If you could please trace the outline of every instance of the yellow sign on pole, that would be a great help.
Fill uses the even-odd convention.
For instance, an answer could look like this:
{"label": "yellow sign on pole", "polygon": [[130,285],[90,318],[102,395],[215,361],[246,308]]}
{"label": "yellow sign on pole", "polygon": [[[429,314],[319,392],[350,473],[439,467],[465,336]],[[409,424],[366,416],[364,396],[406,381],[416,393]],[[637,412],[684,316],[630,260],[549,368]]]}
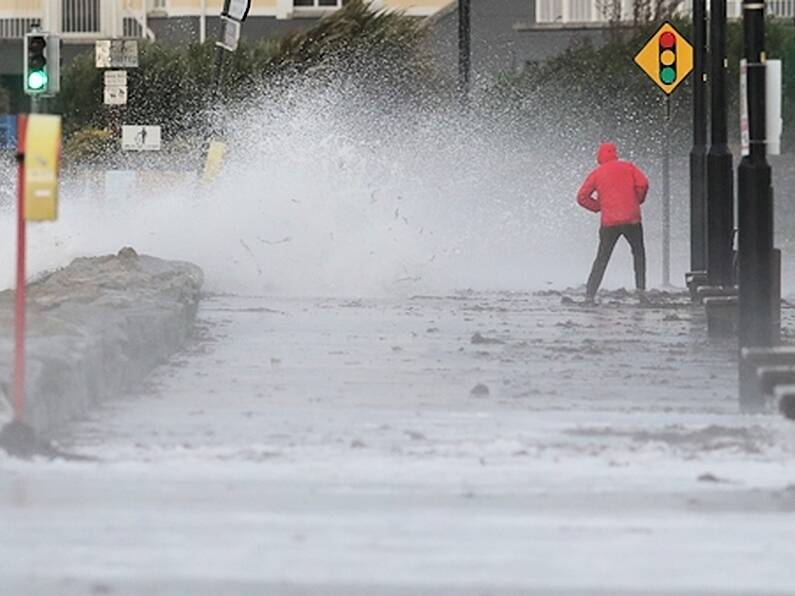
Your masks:
{"label": "yellow sign on pole", "polygon": [[214,140],[209,144],[205,166],[202,177],[202,182],[206,184],[212,182],[218,175],[222,168],[227,149],[227,145],[223,142]]}
{"label": "yellow sign on pole", "polygon": [[693,46],[667,21],[657,31],[639,52],[635,56],[634,61],[666,95],[670,95],[690,73],[693,69]]}
{"label": "yellow sign on pole", "polygon": [[29,221],[51,221],[57,219],[58,190],[61,144],[61,116],[32,114],[28,116],[25,138],[24,183],[24,207],[25,219]]}

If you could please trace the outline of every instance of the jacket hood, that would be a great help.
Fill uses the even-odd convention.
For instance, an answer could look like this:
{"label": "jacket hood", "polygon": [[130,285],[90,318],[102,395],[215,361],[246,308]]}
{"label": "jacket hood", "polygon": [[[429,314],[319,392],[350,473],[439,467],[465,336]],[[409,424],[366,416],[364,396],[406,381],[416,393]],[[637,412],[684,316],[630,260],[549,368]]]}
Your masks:
{"label": "jacket hood", "polygon": [[612,161],[616,161],[618,158],[617,150],[615,144],[611,143],[604,143],[599,146],[597,157],[597,162],[601,165],[608,162]]}

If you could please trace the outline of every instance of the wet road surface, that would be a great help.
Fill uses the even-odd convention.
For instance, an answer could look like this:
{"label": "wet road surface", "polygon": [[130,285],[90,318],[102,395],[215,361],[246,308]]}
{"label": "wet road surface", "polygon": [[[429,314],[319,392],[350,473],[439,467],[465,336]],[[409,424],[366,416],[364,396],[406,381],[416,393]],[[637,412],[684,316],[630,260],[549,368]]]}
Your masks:
{"label": "wet road surface", "polygon": [[631,297],[613,294],[596,309],[561,303],[560,294],[460,293],[449,296],[359,300],[213,296],[203,302],[197,334],[187,350],[155,372],[140,393],[111,401],[58,438],[67,449],[100,458],[99,463],[24,462],[0,458],[0,594],[247,595],[548,594],[792,594],[795,587],[795,427],[776,416],[738,416],[733,346],[711,346],[705,338],[703,312],[680,297],[658,296],[653,307],[639,307]]}

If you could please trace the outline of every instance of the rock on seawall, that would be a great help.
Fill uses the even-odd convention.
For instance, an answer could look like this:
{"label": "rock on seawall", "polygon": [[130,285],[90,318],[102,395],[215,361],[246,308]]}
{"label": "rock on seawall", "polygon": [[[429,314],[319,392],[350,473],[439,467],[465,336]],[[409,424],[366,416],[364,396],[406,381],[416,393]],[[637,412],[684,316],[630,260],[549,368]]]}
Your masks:
{"label": "rock on seawall", "polygon": [[[201,269],[191,263],[167,261],[137,254],[132,248],[123,248],[118,255],[76,259],[67,267],[44,275],[28,285],[27,336],[27,395],[24,418],[37,432],[45,434],[103,401],[123,395],[141,381],[154,368],[182,346],[192,330],[199,301],[203,277]],[[0,402],[3,394],[10,400],[13,383],[14,292],[0,292]]]}

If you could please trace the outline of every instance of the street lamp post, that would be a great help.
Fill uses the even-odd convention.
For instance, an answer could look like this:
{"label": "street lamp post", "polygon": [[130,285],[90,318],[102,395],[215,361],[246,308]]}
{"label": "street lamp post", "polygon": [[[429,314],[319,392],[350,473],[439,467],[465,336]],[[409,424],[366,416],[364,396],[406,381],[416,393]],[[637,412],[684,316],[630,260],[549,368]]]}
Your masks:
{"label": "street lamp post", "polygon": [[693,34],[694,56],[693,89],[693,145],[690,155],[690,217],[691,273],[696,274],[707,271],[706,182],[707,126],[706,83],[706,43],[707,33],[706,0],[693,0]]}
{"label": "street lamp post", "polygon": [[[777,334],[774,310],[778,295],[775,277],[773,237],[774,228],[773,213],[773,193],[771,181],[771,169],[767,161],[766,130],[765,0],[743,0],[743,23],[747,81],[743,105],[747,107],[748,137],[748,149],[738,168],[739,262],[739,347],[771,347],[775,342]],[[755,388],[755,370],[740,358],[740,406],[745,411],[759,411],[765,406]]]}
{"label": "street lamp post", "polygon": [[458,62],[459,70],[459,78],[458,89],[461,100],[464,105],[468,102],[470,89],[471,67],[471,0],[458,0],[458,22],[459,26],[458,45],[458,50],[459,58]]}
{"label": "street lamp post", "polygon": [[715,286],[733,286],[733,240],[734,218],[733,179],[733,162],[732,155],[728,147],[728,135],[726,74],[728,67],[726,55],[726,10],[727,0],[710,0],[710,61],[711,95],[711,143],[707,156],[707,261],[708,283]]}

